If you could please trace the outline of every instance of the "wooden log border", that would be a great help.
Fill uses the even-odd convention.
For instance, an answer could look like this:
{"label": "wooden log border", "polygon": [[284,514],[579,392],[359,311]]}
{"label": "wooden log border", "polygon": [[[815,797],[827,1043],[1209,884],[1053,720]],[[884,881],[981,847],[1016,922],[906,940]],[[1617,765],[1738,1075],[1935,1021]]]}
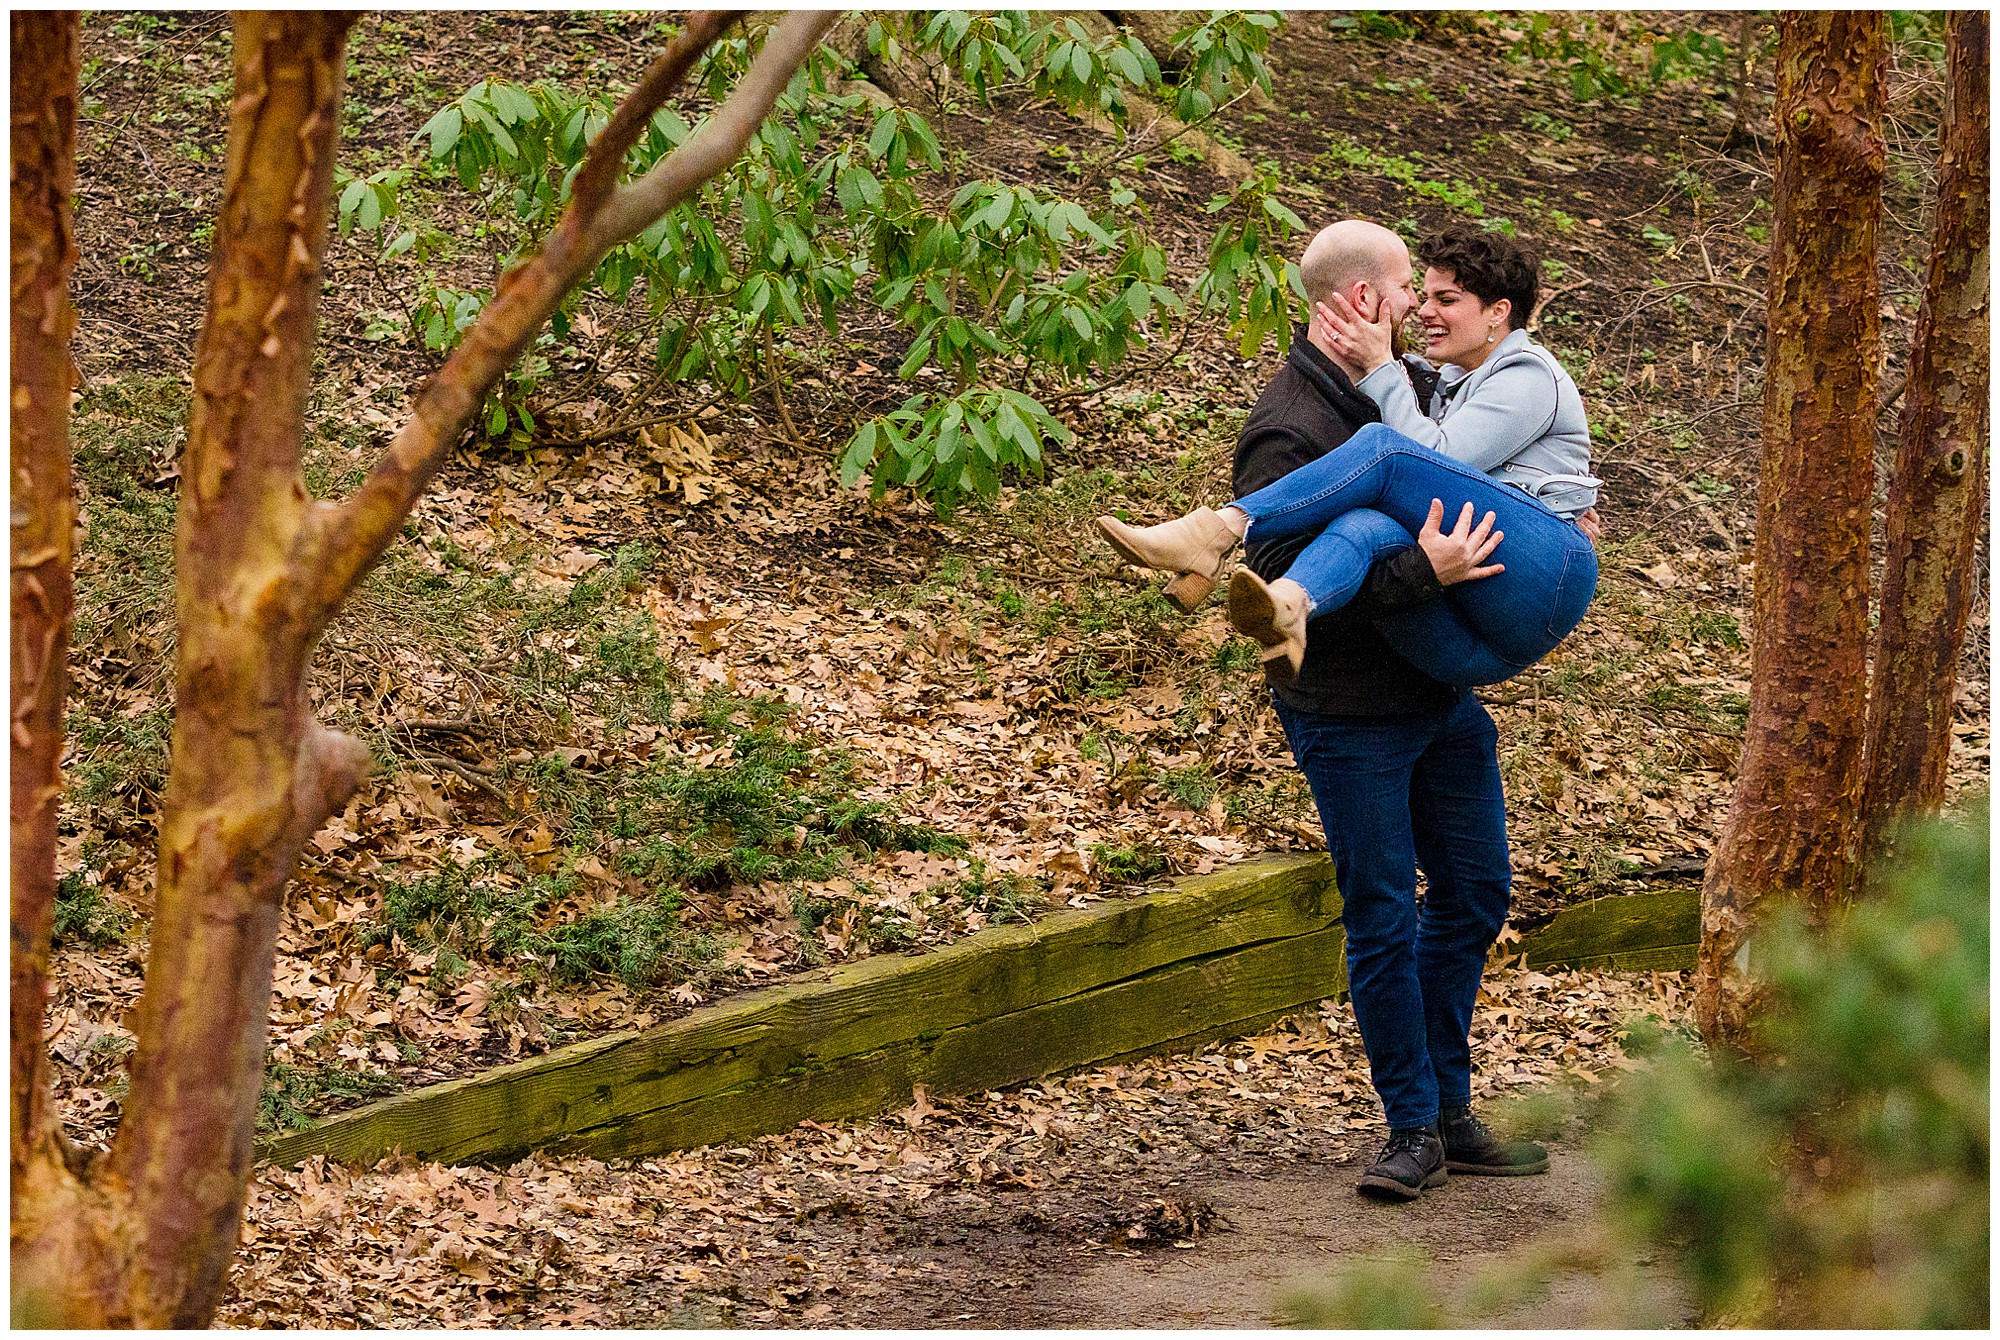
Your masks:
{"label": "wooden log border", "polygon": [[[645,1031],[626,1030],[380,1101],[258,1145],[259,1160],[289,1166],[313,1156],[369,1163],[395,1150],[438,1162],[506,1164],[532,1149],[610,1159],[749,1139],[811,1120],[859,1119],[906,1106],[919,1083],[938,1096],[978,1092],[1092,1064],[1197,1047],[1218,1038],[1246,1035],[1345,991],[1345,954],[1331,864],[1325,857],[1279,854],[1180,881],[1168,890],[1056,914],[1029,925],[990,928],[931,954],[868,958],[774,987],[748,992]],[[1521,944],[1530,966],[1591,966],[1628,969],[1691,967],[1698,930],[1697,894],[1683,891],[1602,900],[1566,911]]]}

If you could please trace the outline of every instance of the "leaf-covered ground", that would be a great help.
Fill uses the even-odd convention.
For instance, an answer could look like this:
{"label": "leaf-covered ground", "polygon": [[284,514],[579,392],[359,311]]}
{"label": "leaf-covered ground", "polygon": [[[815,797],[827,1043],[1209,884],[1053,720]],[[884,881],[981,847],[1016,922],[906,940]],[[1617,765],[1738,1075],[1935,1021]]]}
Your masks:
{"label": "leaf-covered ground", "polygon": [[[1277,360],[1202,328],[1177,357],[1058,404],[1076,439],[1048,472],[942,521],[920,501],[838,488],[836,457],[857,415],[898,400],[903,333],[865,320],[798,358],[787,405],[804,441],[788,440],[769,400],[716,404],[706,389],[653,386],[609,304],[579,318],[611,354],[574,362],[541,420],[572,444],[463,451],[326,643],[313,693],[322,715],[371,741],[381,770],[308,850],[279,946],[265,1128],[615,1027],[644,1024],[808,966],[925,945],[1124,887],[1321,839],[1245,645],[1214,606],[1185,619],[1091,538],[1089,518],[1111,508],[1154,519],[1224,495],[1235,430]],[[1298,14],[1273,43],[1274,102],[1230,111],[1223,138],[1284,171],[1290,205],[1312,225],[1354,213],[1423,230],[1461,216],[1506,221],[1550,262],[1539,334],[1574,370],[1591,409],[1607,526],[1600,597],[1572,640],[1532,672],[1495,690],[1521,925],[1580,899],[1697,879],[1724,814],[1744,717],[1770,163],[1757,143],[1722,155],[1731,89],[1699,78],[1585,103],[1560,63],[1510,59],[1516,36],[1500,19],[1441,20],[1402,38]],[[171,693],[171,535],[178,446],[229,92],[223,15],[104,15],[88,20],[79,214],[77,450],[83,538],[53,1044],[60,1090],[79,1139],[102,1139],[115,1117],[143,957]],[[853,1155],[876,1135],[805,1132],[750,1152],[667,1160],[656,1184],[629,1170],[273,1175],[261,1185],[235,1319],[409,1324],[447,1295],[459,1318],[558,1318],[544,1273],[577,1321],[631,1315],[577,1293],[563,1251],[610,1251],[628,1218],[598,1197],[707,1197],[744,1170]],[[648,59],[657,15],[373,15],[356,28],[344,164],[359,172],[412,161],[411,133],[479,77],[630,80]],[[326,492],[356,481],[433,363],[398,315],[419,263],[349,239],[331,248],[308,482]],[[1907,54],[1893,81],[1883,330],[1894,384],[1915,315],[1936,75]],[[1065,150],[1097,134],[1018,99],[1007,113],[948,117],[949,141],[996,178],[1063,188]],[[406,1251],[383,1239],[379,1288],[314,1284],[275,1226],[288,1214],[360,1252],[358,1206],[408,1204],[437,1222],[455,1196],[464,1218]],[[704,1278],[738,1280],[734,1316],[801,1321],[810,1270],[766,1280],[719,1219],[711,1247],[658,1239],[697,1320]],[[1164,158],[1131,176],[1182,276],[1200,262],[1219,179]],[[1988,605],[1981,589],[1967,643],[1953,785],[1982,785],[1988,772]],[[425,265],[466,288],[491,283],[492,220],[442,188],[414,202],[453,243]],[[939,1122],[982,1149],[1027,1089]],[[679,420],[584,446],[574,442],[638,406]],[[1350,1055],[1310,1092],[1369,1107]],[[936,1178],[987,1195],[956,1151]],[[534,1270],[492,1246],[538,1234]],[[1629,34],[1660,16],[1605,18]]]}
{"label": "leaf-covered ground", "polygon": [[[1198,1248],[1209,1234],[1229,1230],[1203,1189],[1234,1178],[1320,1178],[1328,1196],[1351,1198],[1357,1158],[1380,1145],[1379,1116],[1349,1009],[1330,1002],[1256,1037],[1183,1055],[1088,1071],[956,1101],[927,1096],[881,1121],[803,1126],[750,1144],[610,1163],[532,1157],[502,1171],[388,1160],[366,1171],[311,1160],[299,1169],[258,1173],[224,1324],[263,1327],[557,1326],[1016,1327],[1111,1324],[1086,1296],[1053,1301],[1038,1286],[1118,1256]],[[1477,1020],[1484,1055],[1474,1100],[1548,1138],[1509,1096],[1596,1085],[1623,1063],[1619,1032],[1636,1015],[1685,1021],[1678,975],[1544,974],[1508,967],[1492,972]],[[1589,1207],[1539,1204],[1482,1233],[1478,1249],[1493,1252],[1583,1219]],[[1242,1299],[1213,1300],[1219,1314],[1240,1309]],[[1478,1194],[1453,1184],[1435,1196]]]}

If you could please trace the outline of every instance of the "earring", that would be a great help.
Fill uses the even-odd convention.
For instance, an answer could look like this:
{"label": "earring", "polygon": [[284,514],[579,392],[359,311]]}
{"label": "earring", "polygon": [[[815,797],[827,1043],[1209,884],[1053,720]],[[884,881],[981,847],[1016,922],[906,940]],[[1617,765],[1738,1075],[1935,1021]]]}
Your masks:
{"label": "earring", "polygon": [[1496,342],[1497,336],[1496,332],[1498,328],[1489,328],[1489,335],[1487,341],[1490,344]]}

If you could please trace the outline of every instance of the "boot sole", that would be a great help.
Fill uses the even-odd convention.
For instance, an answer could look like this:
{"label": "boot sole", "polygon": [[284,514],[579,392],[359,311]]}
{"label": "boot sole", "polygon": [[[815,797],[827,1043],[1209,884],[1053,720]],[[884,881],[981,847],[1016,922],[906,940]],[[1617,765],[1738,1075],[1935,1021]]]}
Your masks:
{"label": "boot sole", "polygon": [[1462,1162],[1448,1159],[1445,1166],[1451,1173],[1465,1175],[1504,1176],[1524,1176],[1544,1174],[1549,1170],[1550,1161],[1545,1158],[1535,1163],[1516,1165],[1491,1165]]}
{"label": "boot sole", "polygon": [[1446,1166],[1440,1166],[1431,1173],[1415,1188],[1391,1178],[1365,1174],[1357,1184],[1357,1191],[1372,1198],[1408,1201],[1417,1199],[1424,1190],[1431,1189],[1444,1184],[1449,1179]]}
{"label": "boot sole", "polygon": [[[1217,585],[1215,577],[1195,572],[1183,572],[1168,584],[1162,595],[1182,614],[1192,614],[1207,599]],[[1116,533],[1099,521],[1098,528],[1106,543],[1125,561],[1135,566],[1157,571],[1153,564],[1127,546]]]}
{"label": "boot sole", "polygon": [[1114,530],[1108,526],[1100,519],[1096,524],[1104,540],[1126,561],[1138,567],[1152,569],[1152,564],[1129,548]]}
{"label": "boot sole", "polygon": [[1228,591],[1227,606],[1230,623],[1240,633],[1256,642],[1265,649],[1263,663],[1271,683],[1282,686],[1296,679],[1299,667],[1288,654],[1290,641],[1277,625],[1277,609],[1269,594],[1268,587],[1245,569],[1239,569],[1232,579]]}

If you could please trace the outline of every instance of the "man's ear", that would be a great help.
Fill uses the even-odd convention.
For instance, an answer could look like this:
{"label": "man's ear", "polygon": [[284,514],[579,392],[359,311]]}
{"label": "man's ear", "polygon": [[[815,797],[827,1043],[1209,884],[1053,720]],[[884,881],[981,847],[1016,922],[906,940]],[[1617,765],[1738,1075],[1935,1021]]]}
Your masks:
{"label": "man's ear", "polygon": [[1497,313],[1499,327],[1512,330],[1511,320],[1512,308],[1510,299],[1500,298],[1489,306],[1490,311]]}
{"label": "man's ear", "polygon": [[1349,302],[1360,316],[1367,321],[1372,322],[1378,319],[1381,297],[1370,283],[1361,279],[1352,285],[1347,295]]}

